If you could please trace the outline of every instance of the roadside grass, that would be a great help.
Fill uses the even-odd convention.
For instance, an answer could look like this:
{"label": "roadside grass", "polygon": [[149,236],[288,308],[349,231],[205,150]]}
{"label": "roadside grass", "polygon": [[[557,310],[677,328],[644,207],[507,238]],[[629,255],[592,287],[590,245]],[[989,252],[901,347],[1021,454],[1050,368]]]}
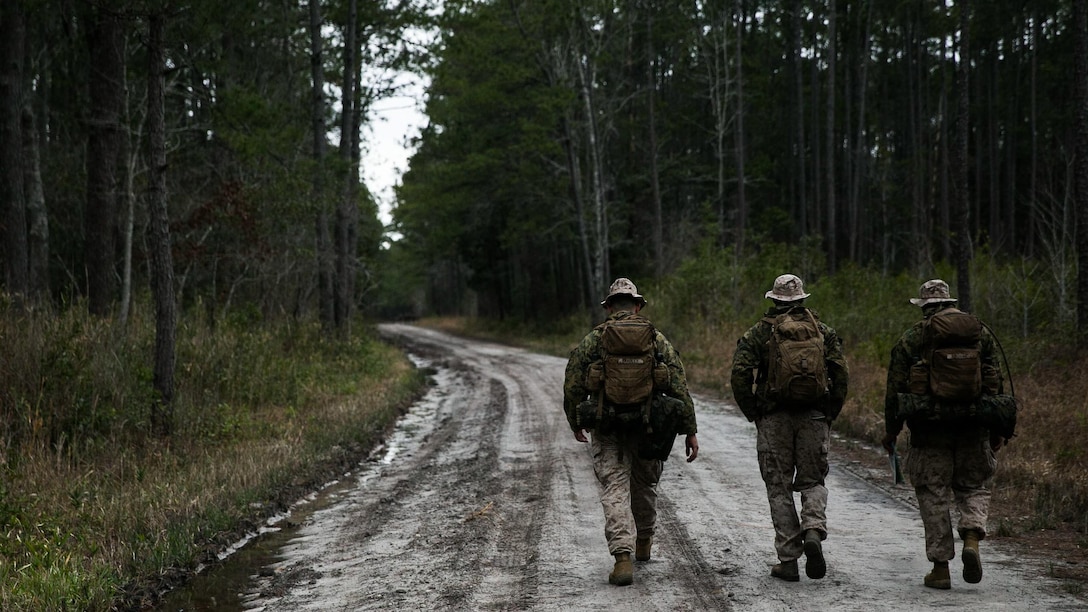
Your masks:
{"label": "roadside grass", "polygon": [[0,460],[0,610],[80,610],[137,609],[154,601],[162,588],[176,583],[184,572],[216,561],[218,552],[303,495],[356,464],[421,387],[422,378],[398,350],[362,334],[349,341],[328,341],[316,324],[289,322],[265,324],[247,316],[211,327],[199,319],[184,319],[179,327],[175,433],[170,437],[149,436],[151,322],[137,319],[124,331],[111,322],[82,315],[77,307],[59,315],[0,313],[0,336],[7,349],[0,361],[0,406],[5,422]]}

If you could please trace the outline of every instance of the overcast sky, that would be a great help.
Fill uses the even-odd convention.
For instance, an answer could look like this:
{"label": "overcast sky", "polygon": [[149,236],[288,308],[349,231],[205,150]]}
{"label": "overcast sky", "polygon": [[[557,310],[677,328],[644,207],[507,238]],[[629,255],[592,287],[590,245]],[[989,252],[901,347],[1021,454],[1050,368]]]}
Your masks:
{"label": "overcast sky", "polygon": [[422,95],[423,87],[418,77],[411,75],[404,78],[414,79],[409,95],[386,99],[375,104],[371,120],[364,135],[366,149],[362,170],[364,181],[379,203],[381,221],[386,225],[391,221],[389,214],[393,201],[393,187],[400,182],[400,174],[407,169],[408,159],[411,153],[409,141],[419,134],[420,128],[426,124],[426,118],[422,111],[423,100]]}

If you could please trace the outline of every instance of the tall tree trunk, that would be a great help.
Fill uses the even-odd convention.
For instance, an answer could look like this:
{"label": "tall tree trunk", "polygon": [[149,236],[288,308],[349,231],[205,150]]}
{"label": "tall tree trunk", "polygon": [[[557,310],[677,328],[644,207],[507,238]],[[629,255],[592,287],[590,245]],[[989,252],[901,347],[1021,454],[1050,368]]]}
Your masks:
{"label": "tall tree trunk", "polygon": [[705,27],[708,31],[705,36],[703,65],[705,66],[707,82],[707,93],[713,116],[713,150],[715,158],[715,200],[718,228],[718,245],[724,247],[728,242],[726,203],[727,180],[725,149],[729,123],[728,111],[729,89],[729,62],[728,19],[727,14],[724,9],[718,14],[710,13]]}
{"label": "tall tree trunk", "polygon": [[836,0],[829,0],[828,25],[827,90],[827,140],[825,144],[827,153],[826,165],[827,195],[827,210],[826,227],[827,235],[828,271],[833,274],[837,269],[837,248],[838,238],[837,233],[836,172],[835,161],[836,141],[835,128],[836,106],[836,70],[837,40],[836,29],[837,15]]}
{"label": "tall tree trunk", "polygon": [[1029,201],[1024,251],[1025,255],[1029,258],[1033,258],[1035,253],[1037,209],[1038,203],[1037,185],[1038,167],[1038,141],[1037,102],[1038,50],[1040,30],[1038,8],[1033,4],[1031,16],[1032,25],[1031,32],[1030,98],[1030,117],[1029,122],[1031,137],[1031,155],[1028,197]]}
{"label": "tall tree trunk", "polygon": [[858,69],[859,73],[856,86],[857,124],[854,140],[854,148],[851,190],[849,206],[849,253],[851,260],[858,261],[858,242],[860,238],[864,208],[861,204],[861,184],[866,175],[866,161],[869,157],[866,141],[866,131],[868,79],[868,70],[870,62],[870,31],[874,0],[869,0],[866,4],[866,15],[861,35],[862,47]]}
{"label": "tall tree trunk", "polygon": [[[336,292],[335,325],[343,334],[347,334],[353,298],[351,294],[351,278],[354,272],[354,253],[350,251],[352,209],[355,205],[354,199],[358,176],[351,176],[350,170],[344,177],[341,199],[336,212],[335,238],[336,258]],[[344,163],[344,167],[350,169],[353,165],[354,134],[357,130],[355,109],[358,68],[357,19],[357,0],[350,0],[347,21],[345,25],[344,60],[340,149],[340,156]]]}
{"label": "tall tree trunk", "polygon": [[657,65],[653,41],[653,23],[652,2],[646,2],[647,33],[646,38],[646,64],[648,115],[650,176],[652,204],[652,239],[654,251],[654,266],[655,276],[659,278],[664,275],[664,258],[663,217],[658,164],[658,149],[655,110],[655,101],[657,94]]}
{"label": "tall tree trunk", "polygon": [[347,217],[346,246],[346,293],[348,297],[347,314],[345,331],[350,334],[352,319],[356,310],[356,300],[359,296],[358,283],[361,274],[365,272],[358,256],[358,249],[361,194],[365,192],[365,186],[359,179],[360,173],[362,138],[361,130],[363,114],[362,91],[362,71],[360,46],[357,41],[356,72],[352,110],[354,116],[352,120],[351,145],[347,187],[348,195],[345,210]]}
{"label": "tall tree trunk", "polygon": [[970,219],[970,195],[968,187],[969,98],[970,42],[969,30],[970,22],[970,4],[968,0],[962,0],[959,4],[959,56],[957,70],[957,80],[958,98],[955,155],[953,164],[955,175],[955,193],[952,230],[951,237],[957,274],[957,289],[960,308],[969,311],[971,307],[970,263],[972,258],[972,243]]}
{"label": "tall tree trunk", "polygon": [[[988,164],[987,171],[988,178],[987,185],[989,206],[987,222],[987,232],[990,251],[998,253],[1002,245],[1001,210],[1001,197],[999,186],[1001,136],[999,132],[998,101],[1000,93],[997,89],[999,80],[997,63],[994,59],[998,52],[998,43],[994,40],[987,50],[989,71],[979,71],[979,75],[988,76],[987,81],[979,84],[985,88],[985,111],[987,115],[986,127],[987,151],[986,155]],[[981,184],[978,189],[982,191]]]}
{"label": "tall tree trunk", "polygon": [[735,157],[737,175],[736,234],[735,254],[739,257],[743,255],[745,247],[745,239],[748,228],[748,204],[746,196],[746,148],[744,122],[745,104],[743,88],[743,65],[742,42],[746,25],[746,16],[744,9],[743,0],[736,0],[736,7],[737,12],[735,33],[736,49],[736,100]]}
{"label": "tall tree trunk", "polygon": [[593,92],[593,85],[595,81],[594,60],[590,53],[585,53],[583,57],[576,60],[578,68],[580,96],[584,105],[586,142],[589,157],[590,187],[592,201],[593,235],[596,240],[594,252],[593,281],[592,285],[597,288],[607,286],[607,277],[609,273],[609,230],[603,182],[604,181]]}
{"label": "tall tree trunk", "polygon": [[119,192],[118,165],[121,142],[121,115],[124,99],[124,59],[121,24],[118,17],[105,9],[93,8],[88,16],[87,39],[90,62],[87,159],[87,202],[85,212],[85,253],[88,308],[92,314],[107,315],[116,296],[116,251],[117,213]]}
{"label": "tall tree trunk", "polygon": [[312,198],[317,207],[316,220],[316,242],[315,246],[319,293],[319,316],[324,328],[329,329],[335,325],[334,260],[329,225],[328,199],[325,194],[324,175],[324,162],[326,146],[323,39],[321,34],[322,20],[320,0],[309,0],[309,22],[311,55],[313,148],[312,153],[314,164],[311,188]]}
{"label": "tall tree trunk", "polygon": [[151,258],[151,284],[156,316],[156,330],[153,384],[158,396],[152,407],[152,425],[160,434],[169,435],[174,428],[174,374],[176,358],[176,340],[177,308],[175,298],[172,254],[166,191],[166,161],[164,107],[164,86],[165,76],[163,31],[165,18],[160,12],[149,16],[148,64],[148,115],[149,175],[148,201],[149,223],[149,246]]}
{"label": "tall tree trunk", "polygon": [[579,243],[581,286],[581,301],[583,306],[590,307],[594,306],[594,297],[600,289],[595,282],[591,233],[588,223],[579,153],[578,140],[573,118],[568,111],[563,117],[564,146],[569,177],[568,181],[570,196],[574,204]]}
{"label": "tall tree trunk", "polygon": [[0,100],[0,205],[3,209],[5,281],[7,291],[20,306],[29,292],[29,267],[26,200],[24,188],[23,143],[21,132],[21,115],[23,107],[23,88],[25,57],[26,17],[22,0],[6,0],[0,7]]}
{"label": "tall tree trunk", "polygon": [[925,203],[924,176],[922,159],[924,148],[922,122],[922,107],[921,98],[925,95],[922,89],[921,77],[923,58],[922,44],[919,40],[925,38],[926,34],[923,30],[921,11],[911,11],[909,20],[906,56],[911,59],[905,64],[907,91],[907,102],[906,123],[904,140],[908,143],[909,164],[910,224],[910,240],[915,246],[910,252],[912,268],[928,268],[931,264],[927,247],[931,222],[928,209]]}
{"label": "tall tree trunk", "polygon": [[29,297],[32,303],[39,306],[47,304],[50,298],[49,263],[49,224],[41,175],[39,134],[36,125],[36,121],[31,104],[25,104],[22,116],[22,130],[24,170],[24,185],[26,197],[26,211],[28,227],[28,281]]}
{"label": "tall tree trunk", "polygon": [[795,162],[795,190],[796,196],[790,207],[796,207],[796,219],[802,235],[806,234],[808,229],[807,208],[806,149],[804,111],[805,107],[803,83],[801,34],[802,30],[801,9],[801,0],[792,0],[790,4],[790,30],[789,50],[792,76],[791,83],[792,94],[790,114],[794,117],[795,124],[791,136],[794,140],[793,155]]}
{"label": "tall tree trunk", "polygon": [[[141,146],[141,136],[145,127],[147,117],[146,108],[136,123],[136,127],[127,131],[127,136],[122,138],[123,151],[121,158],[125,161],[123,194],[121,200],[124,205],[121,236],[122,242],[122,263],[120,307],[119,319],[123,326],[128,322],[131,310],[132,294],[132,271],[135,223],[135,212],[137,203],[136,184],[136,175],[142,153]],[[124,115],[126,123],[131,124],[133,119],[129,104],[128,81],[127,76],[125,80]]]}
{"label": "tall tree trunk", "polygon": [[1074,193],[1077,229],[1076,235],[1078,268],[1077,285],[1077,315],[1078,345],[1082,348],[1088,346],[1088,0],[1073,0],[1073,24],[1075,79],[1073,96],[1075,127]]}
{"label": "tall tree trunk", "polygon": [[950,181],[950,170],[953,163],[951,149],[949,145],[951,117],[951,108],[949,99],[947,67],[949,58],[946,38],[941,36],[940,75],[941,79],[940,104],[940,191],[938,216],[940,223],[941,230],[938,235],[940,247],[940,258],[950,262],[953,258],[950,231],[951,226],[950,207],[951,188]]}

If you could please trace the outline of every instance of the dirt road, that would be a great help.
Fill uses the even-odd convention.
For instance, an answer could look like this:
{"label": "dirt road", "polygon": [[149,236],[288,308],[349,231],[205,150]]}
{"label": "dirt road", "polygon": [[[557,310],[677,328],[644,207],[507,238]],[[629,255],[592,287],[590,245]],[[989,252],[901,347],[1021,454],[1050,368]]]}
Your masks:
{"label": "dirt road", "polygon": [[375,456],[327,506],[308,515],[294,539],[278,552],[281,560],[247,586],[245,609],[266,611],[428,609],[505,610],[865,610],[977,609],[982,610],[1084,610],[1084,603],[1061,592],[1037,565],[1020,563],[998,543],[983,543],[984,581],[976,586],[962,582],[958,559],[953,561],[953,590],[936,592],[920,585],[927,568],[921,525],[907,489],[876,486],[858,468],[833,463],[829,480],[829,537],[824,547],[829,569],[825,579],[788,584],[769,577],[769,565],[775,562],[767,503],[755,460],[754,429],[727,403],[696,397],[701,451],[696,462],[685,464],[680,438],[660,484],[659,523],[652,561],[636,564],[634,585],[620,589],[606,583],[612,560],[605,546],[602,515],[587,446],[574,441],[560,409],[564,360],[497,345],[447,337],[436,332],[399,324],[383,326],[382,333],[406,345],[421,364],[434,369],[434,385]]}

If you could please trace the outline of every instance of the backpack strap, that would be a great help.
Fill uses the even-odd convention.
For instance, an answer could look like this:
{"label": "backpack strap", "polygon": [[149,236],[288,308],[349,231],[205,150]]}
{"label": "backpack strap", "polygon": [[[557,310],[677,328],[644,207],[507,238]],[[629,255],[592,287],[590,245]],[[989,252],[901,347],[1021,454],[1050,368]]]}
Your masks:
{"label": "backpack strap", "polygon": [[[823,341],[824,337],[818,322],[810,309],[804,308],[805,313],[809,319],[812,323],[816,331],[818,337]],[[826,348],[825,351],[826,354]]]}

